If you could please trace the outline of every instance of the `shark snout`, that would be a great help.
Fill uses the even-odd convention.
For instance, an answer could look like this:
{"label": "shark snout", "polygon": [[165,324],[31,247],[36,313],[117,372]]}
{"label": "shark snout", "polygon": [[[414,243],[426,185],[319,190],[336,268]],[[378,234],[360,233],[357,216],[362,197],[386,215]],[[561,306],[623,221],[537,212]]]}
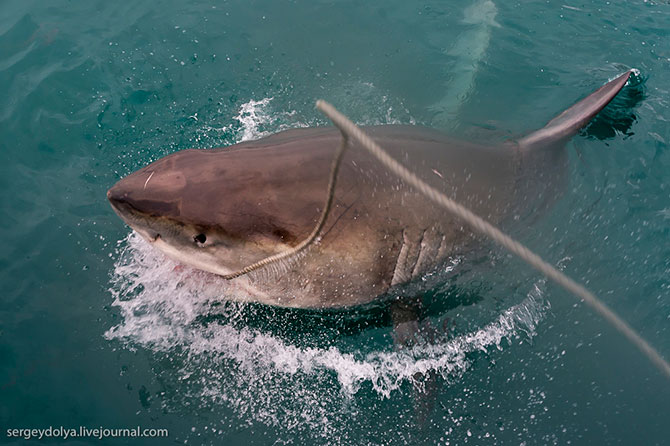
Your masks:
{"label": "shark snout", "polygon": [[118,184],[124,181],[122,180],[107,191],[107,198],[116,214],[120,216],[124,221],[148,241],[153,242],[160,238],[160,234],[149,224],[147,219],[144,215],[141,204],[131,198],[133,191],[126,190]]}
{"label": "shark snout", "polygon": [[135,207],[138,205],[128,197],[130,197],[130,191],[118,185],[124,181],[122,180],[107,191],[107,198],[112,208],[118,216],[122,218],[126,223],[133,227],[136,219],[135,216],[141,211]]}
{"label": "shark snout", "polygon": [[127,192],[118,187],[118,183],[107,191],[107,198],[109,202],[113,205],[118,204],[126,200],[128,196]]}
{"label": "shark snout", "polygon": [[107,191],[107,198],[111,205],[117,213],[122,209],[124,204],[128,201],[128,192],[119,187],[119,183],[115,185]]}
{"label": "shark snout", "polygon": [[176,217],[180,214],[179,204],[179,196],[172,191],[161,189],[157,190],[143,187],[144,183],[141,178],[137,178],[134,174],[120,180],[111,188],[107,191],[107,198],[114,209],[119,213],[125,213],[129,212],[138,213],[146,216],[163,217]]}
{"label": "shark snout", "polygon": [[125,217],[132,213],[142,212],[142,207],[133,196],[132,190],[124,186],[124,180],[121,180],[107,191],[107,198],[115,212],[121,216]]}

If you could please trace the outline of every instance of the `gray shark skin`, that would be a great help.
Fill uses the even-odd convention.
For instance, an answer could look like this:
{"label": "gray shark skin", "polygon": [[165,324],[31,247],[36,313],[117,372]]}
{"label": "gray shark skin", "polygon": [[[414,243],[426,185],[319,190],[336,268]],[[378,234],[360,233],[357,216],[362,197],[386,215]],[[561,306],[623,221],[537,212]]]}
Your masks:
{"label": "gray shark skin", "polygon": [[[340,132],[331,126],[284,131],[265,138],[217,149],[179,151],[163,158],[118,181],[106,194],[114,210],[124,221],[158,249],[178,261],[215,274],[229,274],[270,255],[288,250],[306,238],[315,226],[323,206],[333,154],[340,143]],[[270,272],[247,275],[233,280],[240,288],[231,298],[289,307],[312,308],[341,308],[367,303],[431,272],[452,256],[468,252],[480,243],[467,228],[394,177],[353,142],[344,158],[338,179],[333,206],[319,243],[311,247],[299,260],[268,268]],[[549,204],[559,194],[565,179],[567,159],[564,143],[583,127],[622,90],[632,72],[625,72],[550,121],[545,127],[520,139],[493,146],[456,140],[424,127],[393,125],[364,128],[382,147],[421,177],[493,224],[503,224],[530,209],[535,210]]]}

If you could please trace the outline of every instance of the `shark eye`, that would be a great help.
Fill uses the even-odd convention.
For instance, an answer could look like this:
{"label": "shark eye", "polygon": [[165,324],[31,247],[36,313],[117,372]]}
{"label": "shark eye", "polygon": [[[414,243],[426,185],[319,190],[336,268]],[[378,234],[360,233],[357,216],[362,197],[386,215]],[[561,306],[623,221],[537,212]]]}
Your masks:
{"label": "shark eye", "polygon": [[203,244],[205,243],[207,239],[206,235],[201,233],[202,234],[195,235],[193,239],[194,239],[194,241],[202,245]]}

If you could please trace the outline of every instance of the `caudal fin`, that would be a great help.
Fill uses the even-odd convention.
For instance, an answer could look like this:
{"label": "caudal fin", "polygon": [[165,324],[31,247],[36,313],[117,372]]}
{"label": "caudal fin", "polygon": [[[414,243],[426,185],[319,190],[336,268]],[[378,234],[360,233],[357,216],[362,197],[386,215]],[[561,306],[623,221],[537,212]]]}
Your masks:
{"label": "caudal fin", "polygon": [[630,70],[607,83],[594,92],[554,118],[544,127],[522,138],[517,141],[522,150],[531,150],[536,147],[549,145],[569,138],[574,135],[582,128],[588,124],[594,116],[598,114],[619,92],[624,87],[633,70]]}

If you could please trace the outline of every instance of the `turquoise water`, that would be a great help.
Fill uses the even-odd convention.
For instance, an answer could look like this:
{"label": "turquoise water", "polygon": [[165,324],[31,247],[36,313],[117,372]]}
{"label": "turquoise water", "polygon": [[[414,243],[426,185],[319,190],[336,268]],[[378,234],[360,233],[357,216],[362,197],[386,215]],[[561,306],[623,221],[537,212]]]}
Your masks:
{"label": "turquoise water", "polygon": [[[622,96],[593,126],[568,144],[571,157],[568,188],[556,205],[517,236],[569,275],[587,284],[666,357],[670,358],[670,8],[667,2],[386,2],[260,1],[215,3],[163,1],[126,3],[6,0],[0,3],[0,213],[4,227],[0,234],[0,443],[25,444],[6,435],[7,428],[168,427],[171,443],[204,444],[667,444],[670,383],[602,320],[517,261],[496,250],[475,263],[453,258],[453,274],[426,296],[430,321],[446,330],[430,348],[394,351],[388,316],[377,307],[342,313],[308,312],[226,303],[226,288],[214,277],[177,266],[151,250],[114,215],[105,198],[106,189],[121,177],[159,157],[183,148],[223,146],[290,127],[328,124],[312,104],[324,97],[361,124],[414,123],[446,129],[469,137],[498,140],[537,127],[606,80],[634,66],[639,71]],[[417,421],[414,387],[426,382],[417,373],[433,376],[428,420]],[[139,440],[111,438],[100,440],[51,440],[51,444],[136,444]]]}

